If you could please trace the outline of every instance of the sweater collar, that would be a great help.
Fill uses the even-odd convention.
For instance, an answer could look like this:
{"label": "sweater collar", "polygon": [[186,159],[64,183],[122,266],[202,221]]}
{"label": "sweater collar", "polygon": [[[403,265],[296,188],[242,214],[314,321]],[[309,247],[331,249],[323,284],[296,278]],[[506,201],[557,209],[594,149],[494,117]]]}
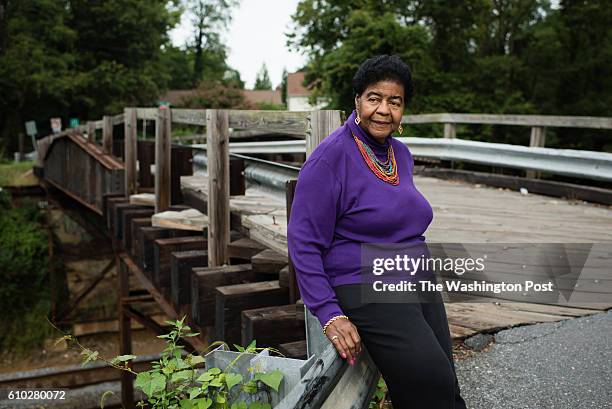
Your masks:
{"label": "sweater collar", "polygon": [[391,135],[386,138],[384,143],[379,142],[367,132],[362,129],[359,125],[355,123],[356,113],[355,109],[353,111],[347,120],[346,123],[352,133],[356,136],[362,141],[368,144],[375,152],[379,153],[386,153],[388,149],[390,142]]}

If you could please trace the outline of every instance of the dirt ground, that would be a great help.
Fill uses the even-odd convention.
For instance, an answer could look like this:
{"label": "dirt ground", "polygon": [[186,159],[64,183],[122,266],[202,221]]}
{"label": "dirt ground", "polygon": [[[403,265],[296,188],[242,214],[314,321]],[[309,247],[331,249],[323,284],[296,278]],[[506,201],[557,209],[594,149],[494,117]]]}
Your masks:
{"label": "dirt ground", "polygon": [[[67,345],[63,342],[55,346],[55,340],[51,339],[45,342],[45,348],[30,351],[30,353],[22,356],[16,356],[4,353],[0,355],[0,373],[17,372],[52,367],[56,368],[80,364],[83,359],[82,351],[77,345],[71,346]],[[107,359],[111,359],[119,354],[119,339],[117,333],[106,333],[79,337],[79,343],[93,351],[98,351],[101,356]],[[143,355],[160,353],[164,347],[164,341],[158,338],[155,333],[147,329],[133,331],[132,336],[133,355]]]}

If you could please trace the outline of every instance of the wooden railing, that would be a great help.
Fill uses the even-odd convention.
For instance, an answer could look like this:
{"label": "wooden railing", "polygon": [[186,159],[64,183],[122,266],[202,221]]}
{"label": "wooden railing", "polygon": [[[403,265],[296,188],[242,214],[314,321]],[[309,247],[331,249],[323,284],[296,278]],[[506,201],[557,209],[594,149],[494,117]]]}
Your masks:
{"label": "wooden railing", "polygon": [[[546,142],[546,128],[553,127],[603,129],[612,129],[612,118],[608,117],[566,116],[536,115],[510,115],[442,113],[432,114],[408,115],[402,117],[402,124],[444,124],[443,136],[447,139],[456,139],[456,124],[477,124],[500,125],[523,126],[531,128],[529,147],[544,147]],[[527,170],[526,177],[535,178],[540,176],[539,171]]]}
{"label": "wooden railing", "polygon": [[[206,128],[209,183],[209,230],[215,239],[209,241],[209,259],[213,266],[227,263],[227,246],[229,242],[229,141],[233,135],[244,139],[245,133],[269,132],[306,140],[307,155],[326,136],[339,126],[341,115],[339,111],[315,111],[309,112],[263,111],[185,109],[127,107],[121,115],[105,116],[100,120],[88,122],[60,133],[43,138],[38,141],[39,165],[45,168],[45,177],[67,193],[99,213],[102,211],[102,195],[121,193],[127,197],[138,192],[138,172],[137,121],[155,121],[155,168],[154,175],[155,213],[167,210],[171,204],[171,137],[173,124],[182,124],[202,126]],[[123,161],[112,155],[114,126],[124,124]],[[99,165],[113,171],[112,178],[98,170]],[[101,146],[96,139],[97,129],[102,129]]]}
{"label": "wooden railing", "polygon": [[402,123],[407,124],[431,124],[436,123],[444,125],[444,138],[456,138],[456,124],[479,124],[500,125],[523,126],[531,128],[530,146],[545,147],[546,128],[551,127],[587,128],[594,129],[612,129],[612,118],[608,117],[566,116],[522,115],[469,114],[449,113],[432,114],[408,115],[402,117]]}

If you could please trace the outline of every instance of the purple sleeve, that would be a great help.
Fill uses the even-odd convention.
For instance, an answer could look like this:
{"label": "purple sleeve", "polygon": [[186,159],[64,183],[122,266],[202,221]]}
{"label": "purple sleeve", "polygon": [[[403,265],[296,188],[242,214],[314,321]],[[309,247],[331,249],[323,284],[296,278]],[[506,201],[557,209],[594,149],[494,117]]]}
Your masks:
{"label": "purple sleeve", "polygon": [[330,246],[333,238],[340,191],[340,184],[327,163],[320,159],[305,163],[299,174],[287,229],[288,250],[295,270],[298,285],[303,302],[318,319],[322,326],[331,318],[338,315],[343,315],[328,277],[323,268],[322,255]]}

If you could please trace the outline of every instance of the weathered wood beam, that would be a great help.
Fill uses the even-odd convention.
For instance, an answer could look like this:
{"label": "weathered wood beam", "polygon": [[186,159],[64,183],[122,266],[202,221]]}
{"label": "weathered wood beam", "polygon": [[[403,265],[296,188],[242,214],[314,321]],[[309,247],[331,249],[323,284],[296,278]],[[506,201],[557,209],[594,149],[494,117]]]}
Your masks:
{"label": "weathered wood beam", "polygon": [[280,344],[278,348],[281,353],[285,356],[289,358],[300,359],[304,360],[307,359],[306,344],[306,340],[297,341]]}
{"label": "weathered wood beam", "polygon": [[242,311],[242,334],[241,345],[248,345],[255,338],[258,347],[272,347],[277,348],[284,343],[296,341],[305,341],[305,321],[303,309],[298,309],[295,304],[289,304],[287,305],[266,307]]}
{"label": "weathered wood beam", "polygon": [[306,120],[307,112],[275,111],[258,111],[236,110],[229,110],[229,124],[232,129],[247,129],[253,131],[258,130],[302,137],[306,134]]}
{"label": "weathered wood beam", "polygon": [[154,254],[154,244],[155,240],[168,238],[192,236],[195,232],[187,230],[180,230],[154,227],[142,227],[137,234],[138,246],[140,246],[139,255],[141,256],[140,265],[144,273],[150,277],[152,276],[155,267]]}
{"label": "weathered wood beam", "polygon": [[456,138],[456,124],[452,123],[445,123],[444,126],[444,138],[447,139],[452,139]]}
{"label": "weathered wood beam", "polygon": [[124,231],[124,216],[125,211],[140,210],[150,210],[150,208],[138,205],[133,205],[128,202],[124,202],[116,204],[113,208],[113,212],[112,216],[114,220],[113,221],[113,228],[112,233],[114,237],[118,240],[122,241],[124,237],[123,235]]}
{"label": "weathered wood beam", "polygon": [[320,142],[337,128],[341,126],[341,122],[340,111],[334,110],[326,110],[324,111],[311,111],[309,114],[309,126],[306,135],[306,157],[308,157]]}
{"label": "weathered wood beam", "polygon": [[282,255],[271,249],[266,249],[252,256],[251,263],[255,272],[258,273],[278,276],[279,272],[288,264],[288,258],[286,255]]}
{"label": "weathered wood beam", "polygon": [[266,249],[261,243],[260,243],[253,240],[249,238],[241,238],[231,242],[228,247],[228,254],[231,259],[236,260],[240,260],[248,262],[255,255]]}
{"label": "weathered wood beam", "polygon": [[154,241],[154,259],[153,282],[160,291],[164,294],[171,286],[170,277],[172,253],[191,250],[205,250],[207,244],[205,238],[200,236],[194,236],[190,237],[178,237],[162,239],[158,239]]}
{"label": "weathered wood beam", "polygon": [[241,312],[244,310],[276,305],[283,305],[288,303],[288,289],[279,286],[278,280],[257,282],[217,287],[216,292],[215,323],[215,329],[214,333],[217,340],[223,340],[231,345],[232,344],[241,342]]}
{"label": "weathered wood beam", "polygon": [[112,154],[113,134],[113,129],[114,125],[112,116],[103,116],[102,144],[103,150],[105,154]]}
{"label": "weathered wood beam", "polygon": [[[123,305],[120,301],[118,304],[119,326],[119,345],[120,355],[128,355],[132,353],[132,342],[130,316],[125,310]],[[135,408],[134,401],[134,393],[133,388],[134,376],[130,373],[126,371],[122,371],[121,378],[121,398],[123,406],[129,409]],[[118,286],[117,290],[120,298],[129,296],[129,269],[117,254],[117,271],[118,277],[117,284]]]}
{"label": "weathered wood beam", "polygon": [[122,212],[122,221],[121,223],[123,231],[122,234],[123,246],[126,250],[131,252],[132,246],[132,236],[133,226],[132,221],[135,219],[141,219],[150,220],[150,218],[153,214],[153,210],[150,208],[146,209],[139,208],[135,209],[127,209]]}
{"label": "weathered wood beam", "polygon": [[141,247],[139,245],[138,238],[138,234],[139,230],[143,227],[151,227],[151,221],[150,217],[146,217],[142,218],[133,218],[131,221],[131,230],[130,237],[131,247],[127,248],[126,246],[126,250],[130,252],[133,259],[138,263],[140,263],[141,257],[139,252]]}
{"label": "weathered wood beam", "polygon": [[106,212],[105,216],[106,220],[106,225],[109,232],[114,232],[115,214],[115,208],[118,204],[127,203],[127,199],[123,196],[121,197],[112,197],[108,198],[106,208],[105,206]]}
{"label": "weathered wood beam", "polygon": [[96,128],[95,121],[88,121],[87,124],[87,143],[95,144],[96,140]]}
{"label": "weathered wood beam", "polygon": [[[290,257],[288,260],[288,285],[290,296],[290,302],[295,304],[300,297],[300,293],[299,288],[297,282],[295,270],[292,262]],[[289,224],[290,217],[293,199],[294,198],[297,180],[288,180],[286,183],[286,203],[287,225]]]}
{"label": "weathered wood beam", "polygon": [[290,288],[290,281],[289,276],[290,278],[289,266],[287,265],[279,271],[279,285],[283,287]]}
{"label": "weathered wood beam", "polygon": [[251,282],[255,280],[255,275],[250,264],[235,265],[218,267],[195,268],[193,269],[191,289],[192,291],[191,301],[192,309],[192,318],[199,326],[212,326],[215,322],[216,287],[221,286]]}
{"label": "weathered wood beam", "polygon": [[125,118],[124,127],[124,146],[125,188],[125,194],[128,199],[131,194],[137,193],[137,183],[138,179],[137,172],[137,123],[136,108],[125,108],[124,113]]}
{"label": "weathered wood beam", "polygon": [[[183,310],[185,306],[191,305],[191,283],[192,269],[196,267],[204,267],[208,265],[207,250],[190,250],[188,251],[173,252],[171,258],[171,269],[170,273],[171,289],[171,298],[175,308]],[[191,314],[190,309],[188,314]]]}
{"label": "weathered wood beam", "polygon": [[156,198],[155,211],[157,213],[167,210],[171,204],[171,110],[167,107],[159,107],[156,122],[155,147],[155,194]]}
{"label": "weathered wood beam", "polygon": [[436,114],[406,115],[402,117],[402,123],[409,124],[444,123],[467,124],[482,124],[501,125],[551,127],[569,127],[582,128],[605,129],[612,129],[612,118],[608,117],[566,116],[540,115],[512,115],[478,114],[444,113],[438,113]]}
{"label": "weathered wood beam", "polygon": [[209,221],[208,236],[208,261],[210,267],[219,266],[227,263],[229,259],[227,248],[230,236],[229,178],[229,133],[228,112],[224,110],[207,110],[207,143],[208,175],[209,179],[208,188],[208,194],[207,213]]}

